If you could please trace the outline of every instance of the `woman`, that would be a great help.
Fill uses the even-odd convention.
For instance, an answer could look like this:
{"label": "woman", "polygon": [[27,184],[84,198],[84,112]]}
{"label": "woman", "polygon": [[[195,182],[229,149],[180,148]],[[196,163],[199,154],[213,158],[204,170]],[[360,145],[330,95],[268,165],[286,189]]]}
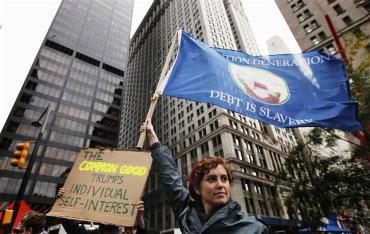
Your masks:
{"label": "woman", "polygon": [[268,229],[253,217],[247,216],[242,212],[239,204],[230,198],[230,188],[231,178],[230,171],[223,158],[214,157],[201,160],[195,163],[192,168],[189,179],[189,191],[184,187],[181,179],[177,171],[176,165],[168,148],[160,144],[150,121],[147,120],[146,129],[144,123],[139,130],[142,132],[146,130],[146,135],[150,145],[154,162],[153,166],[158,170],[160,182],[164,187],[173,211],[179,222],[182,233],[210,233],[208,234],[229,233],[237,234],[246,233],[268,233]]}

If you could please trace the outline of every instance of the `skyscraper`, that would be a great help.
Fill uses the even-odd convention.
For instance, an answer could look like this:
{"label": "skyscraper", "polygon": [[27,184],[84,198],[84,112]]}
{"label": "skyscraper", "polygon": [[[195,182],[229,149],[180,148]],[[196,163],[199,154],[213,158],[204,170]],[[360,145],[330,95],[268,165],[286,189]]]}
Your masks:
{"label": "skyscraper", "polygon": [[[290,129],[280,129],[232,112],[208,104],[200,103],[174,98],[162,97],[159,101],[153,118],[153,122],[158,136],[162,144],[169,146],[179,170],[185,184],[192,163],[197,160],[210,155],[216,155],[224,157],[231,165],[235,178],[232,188],[232,198],[240,203],[243,210],[271,224],[277,229],[283,229],[287,222],[288,215],[284,209],[280,209],[280,199],[274,183],[274,177],[281,168],[289,148],[297,142]],[[125,77],[125,92],[123,96],[119,146],[125,148],[135,148],[139,135],[139,127],[146,117],[150,102],[150,98],[155,89],[174,34],[179,27],[188,32],[198,39],[212,46],[236,50],[241,49],[253,54],[259,54],[258,49],[249,26],[247,18],[242,10],[242,0],[155,0],[131,40],[128,65]],[[177,225],[158,181],[156,172],[152,171],[148,180],[144,197],[149,230],[155,232],[172,228]]]}
{"label": "skyscraper", "polygon": [[326,14],[332,23],[333,27],[341,41],[343,44],[345,35],[352,31],[358,30],[362,30],[365,34],[369,35],[370,20],[369,16],[370,8],[370,1],[366,0],[328,0],[324,1],[318,0],[287,0],[275,0],[275,1],[297,41],[302,51],[307,51],[320,49],[334,55],[339,56],[338,51],[339,49],[335,43],[334,38],[325,17]]}
{"label": "skyscraper", "polygon": [[29,124],[33,121],[37,120],[45,108],[49,103],[51,111],[32,172],[31,179],[26,190],[25,200],[35,204],[50,204],[54,201],[57,185],[63,183],[63,179],[58,177],[68,168],[72,166],[81,147],[115,147],[117,144],[123,82],[123,76],[126,69],[133,4],[133,0],[63,0],[32,65],[0,136],[0,202],[13,201],[21,183],[23,171],[10,166],[10,162],[16,142],[35,140],[40,130]]}

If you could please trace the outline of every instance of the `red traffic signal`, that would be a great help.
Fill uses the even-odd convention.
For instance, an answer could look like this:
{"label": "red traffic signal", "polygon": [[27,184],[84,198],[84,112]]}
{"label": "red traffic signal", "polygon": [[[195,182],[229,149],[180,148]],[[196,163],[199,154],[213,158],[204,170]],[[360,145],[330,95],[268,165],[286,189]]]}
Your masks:
{"label": "red traffic signal", "polygon": [[28,142],[24,142],[26,143],[20,143],[16,144],[16,150],[13,155],[13,158],[16,158],[14,159],[12,159],[10,164],[15,167],[17,167],[21,169],[24,168],[25,163],[30,149],[30,143]]}

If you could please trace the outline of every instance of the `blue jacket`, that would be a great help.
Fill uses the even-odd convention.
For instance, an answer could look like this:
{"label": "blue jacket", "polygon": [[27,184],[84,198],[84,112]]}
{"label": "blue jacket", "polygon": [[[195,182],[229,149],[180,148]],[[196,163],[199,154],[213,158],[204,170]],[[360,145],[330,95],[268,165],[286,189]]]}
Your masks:
{"label": "blue jacket", "polygon": [[177,170],[176,165],[168,148],[157,143],[151,146],[154,163],[153,165],[159,174],[159,181],[164,188],[174,214],[178,219],[182,233],[203,234],[246,234],[269,233],[268,229],[261,223],[257,221],[254,217],[245,215],[240,206],[237,202],[231,200],[209,217],[207,219],[204,213],[204,208],[200,201],[196,201],[191,198],[189,192],[184,186]]}

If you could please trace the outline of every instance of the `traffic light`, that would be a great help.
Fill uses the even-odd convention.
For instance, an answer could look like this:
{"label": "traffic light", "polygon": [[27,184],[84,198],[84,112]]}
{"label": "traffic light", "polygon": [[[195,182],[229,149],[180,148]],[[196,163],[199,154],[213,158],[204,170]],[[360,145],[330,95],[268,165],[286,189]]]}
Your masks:
{"label": "traffic light", "polygon": [[10,224],[13,214],[13,210],[11,209],[6,209],[4,213],[3,220],[2,219],[2,224],[5,225]]}
{"label": "traffic light", "polygon": [[25,163],[30,149],[30,143],[28,142],[24,142],[26,143],[20,143],[16,144],[16,150],[13,155],[13,158],[16,158],[11,160],[11,165],[15,167],[22,168],[20,169],[24,168]]}

